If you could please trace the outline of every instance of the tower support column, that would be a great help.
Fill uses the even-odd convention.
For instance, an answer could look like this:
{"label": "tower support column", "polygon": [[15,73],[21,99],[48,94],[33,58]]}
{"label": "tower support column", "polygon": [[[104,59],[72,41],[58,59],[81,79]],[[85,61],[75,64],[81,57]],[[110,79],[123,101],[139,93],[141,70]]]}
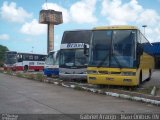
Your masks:
{"label": "tower support column", "polygon": [[48,53],[53,50],[54,50],[54,24],[49,23],[48,26],[48,31],[47,35],[48,33],[47,38],[47,53]]}

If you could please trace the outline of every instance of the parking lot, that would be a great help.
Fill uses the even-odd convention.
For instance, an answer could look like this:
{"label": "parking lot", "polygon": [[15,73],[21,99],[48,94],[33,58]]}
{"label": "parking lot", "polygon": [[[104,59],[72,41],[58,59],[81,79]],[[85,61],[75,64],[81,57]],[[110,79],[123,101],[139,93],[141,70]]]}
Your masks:
{"label": "parking lot", "polygon": [[15,76],[12,76],[0,73],[0,113],[32,113],[30,114],[43,113],[65,114],[80,113],[159,113],[160,111],[159,107],[149,104],[138,102],[116,98],[109,96],[100,95],[91,93],[90,92],[80,91],[51,84],[30,80],[23,78],[19,78]]}

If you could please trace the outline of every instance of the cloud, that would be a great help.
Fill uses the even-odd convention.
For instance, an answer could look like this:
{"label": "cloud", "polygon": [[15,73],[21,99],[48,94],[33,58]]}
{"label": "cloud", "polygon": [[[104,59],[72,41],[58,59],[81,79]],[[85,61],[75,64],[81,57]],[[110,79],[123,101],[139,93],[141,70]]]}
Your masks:
{"label": "cloud", "polygon": [[145,34],[147,38],[150,42],[160,42],[160,26],[156,27],[148,27],[145,29],[145,33],[147,34]]}
{"label": "cloud", "polygon": [[160,18],[160,17],[156,11],[151,9],[147,9],[145,10],[139,15],[139,19],[137,19],[137,22],[145,24],[151,25],[154,26],[152,25],[157,25],[158,22],[159,24]]}
{"label": "cloud", "polygon": [[27,19],[32,17],[32,14],[31,14],[26,11],[21,7],[17,7],[16,4],[17,3],[11,2],[10,4],[7,2],[3,2],[3,6],[1,7],[0,14],[2,18],[10,22],[22,23],[26,21],[26,19]]}
{"label": "cloud", "polygon": [[9,40],[9,35],[7,34],[0,34],[0,40]]}
{"label": "cloud", "polygon": [[159,38],[160,30],[160,23],[159,25],[160,20],[160,16],[155,10],[151,9],[146,9],[138,3],[138,0],[130,0],[130,1],[126,3],[122,3],[122,0],[103,0],[102,3],[101,15],[105,17],[106,17],[106,21],[111,25],[116,24],[116,25],[129,24],[133,24],[140,27],[143,25],[147,25],[146,31],[146,35],[150,42],[160,41],[160,36]]}
{"label": "cloud", "polygon": [[39,24],[38,21],[39,20],[33,19],[30,23],[28,22],[25,23],[22,27],[20,31],[22,33],[29,35],[41,35],[46,33],[47,29],[47,25],[43,24]]}
{"label": "cloud", "polygon": [[47,9],[51,9],[57,11],[62,11],[63,17],[63,22],[66,23],[70,21],[69,11],[61,6],[57,5],[59,4],[53,3],[47,3],[47,6],[46,3],[42,5],[42,9],[47,10]]}
{"label": "cloud", "polygon": [[128,3],[122,4],[122,1],[120,0],[103,0],[102,5],[102,7],[101,14],[106,17],[110,25],[111,24],[127,24],[129,22],[133,22],[137,19],[139,12],[140,14],[143,9],[142,6],[140,6],[136,0],[132,0]]}
{"label": "cloud", "polygon": [[96,1],[98,0],[80,0],[80,1],[73,3],[69,9],[67,9],[55,3],[47,3],[47,6],[46,3],[42,5],[42,9],[52,9],[58,11],[62,11],[63,17],[64,24],[65,23],[71,22],[82,23],[93,23],[97,21],[97,19],[94,15],[95,7],[96,9]]}
{"label": "cloud", "polygon": [[103,0],[102,4],[102,8],[101,13],[104,17],[105,16],[109,23],[110,24],[127,24],[133,22],[135,22],[139,24],[155,25],[159,20],[160,22],[160,17],[156,11],[151,9],[145,9],[140,5],[139,4],[137,0],[131,0],[130,2],[126,3],[122,3],[122,0]]}
{"label": "cloud", "polygon": [[54,48],[55,50],[59,50],[60,48],[60,47],[62,36],[56,34],[54,40],[55,38],[54,43]]}
{"label": "cloud", "polygon": [[22,40],[29,43],[34,41],[36,41],[32,39],[34,38],[26,38]]}
{"label": "cloud", "polygon": [[97,20],[96,16],[94,16],[94,12],[96,7],[96,0],[83,0],[79,1],[73,4],[70,8],[71,19],[76,22],[79,23],[95,23]]}

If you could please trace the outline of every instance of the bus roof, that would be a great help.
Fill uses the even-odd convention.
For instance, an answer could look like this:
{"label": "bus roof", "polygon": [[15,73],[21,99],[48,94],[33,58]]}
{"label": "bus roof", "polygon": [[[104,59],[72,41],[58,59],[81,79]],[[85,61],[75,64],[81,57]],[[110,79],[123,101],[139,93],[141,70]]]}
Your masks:
{"label": "bus roof", "polygon": [[34,53],[27,52],[29,53],[22,52],[12,51],[6,51],[6,53],[10,53],[23,54],[27,54],[40,55],[46,55],[46,54]]}
{"label": "bus roof", "polygon": [[51,52],[58,52],[60,50],[50,50],[52,51],[48,51]]}
{"label": "bus roof", "polygon": [[90,42],[90,41],[92,30],[80,29],[82,30],[74,30],[68,31],[64,31],[63,36],[61,42],[61,44],[78,43],[84,43],[89,44]]}
{"label": "bus roof", "polygon": [[110,29],[108,30],[117,29],[139,29],[135,26],[125,25],[113,25],[111,26],[101,26],[93,28],[93,30],[105,30]]}
{"label": "bus roof", "polygon": [[28,53],[30,52],[26,53],[22,52],[18,52],[18,54],[26,54],[39,55],[48,55],[46,54],[34,53]]}
{"label": "bus roof", "polygon": [[83,31],[91,31],[91,29],[75,29],[71,30],[67,30],[63,32],[70,32]]}
{"label": "bus roof", "polygon": [[6,51],[6,53],[18,53],[15,51]]}

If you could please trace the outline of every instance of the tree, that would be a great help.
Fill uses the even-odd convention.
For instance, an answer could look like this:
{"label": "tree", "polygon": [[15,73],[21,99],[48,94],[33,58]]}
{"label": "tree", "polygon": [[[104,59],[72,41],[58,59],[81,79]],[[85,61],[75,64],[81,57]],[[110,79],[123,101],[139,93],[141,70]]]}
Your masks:
{"label": "tree", "polygon": [[0,66],[3,66],[5,58],[5,52],[10,50],[5,46],[1,45],[0,46]]}

